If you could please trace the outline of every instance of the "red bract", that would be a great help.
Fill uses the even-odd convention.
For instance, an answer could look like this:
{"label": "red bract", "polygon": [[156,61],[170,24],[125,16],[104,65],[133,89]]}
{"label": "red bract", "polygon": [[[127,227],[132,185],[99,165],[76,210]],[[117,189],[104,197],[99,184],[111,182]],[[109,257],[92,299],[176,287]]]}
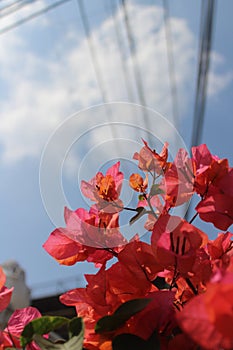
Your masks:
{"label": "red bract", "polygon": [[[10,318],[8,322],[8,324],[4,331],[2,332],[3,346],[4,344],[3,350],[7,347],[21,348],[20,347],[20,336],[25,326],[31,321],[42,316],[41,315],[40,313],[36,308],[32,307],[28,307],[26,308],[20,309],[15,311]],[[40,350],[40,347],[33,342],[26,346],[26,350]]]}
{"label": "red bract", "polygon": [[88,284],[86,288],[79,288],[71,291],[63,295],[60,299],[65,305],[75,305],[78,315],[84,317],[86,329],[85,337],[88,345],[98,344],[99,336],[95,334],[94,329],[95,324],[98,319],[108,314],[112,314],[123,302],[137,298],[145,297],[148,293],[158,290],[151,282],[156,276],[158,271],[161,271],[161,266],[156,262],[150,247],[147,243],[133,241],[125,246],[125,247],[118,255],[118,262],[111,267],[106,271],[104,266],[100,269],[96,275],[85,275]]}
{"label": "red bract", "polygon": [[59,229],[57,229],[52,232],[47,240],[43,245],[43,248],[54,258],[61,264],[66,265],[72,265],[79,261],[83,261],[87,259],[88,255],[87,249],[80,244],[69,238]]}
{"label": "red bract", "polygon": [[[99,338],[94,332],[94,328],[97,321],[101,316],[102,314],[97,313],[92,305],[93,303],[87,294],[86,288],[76,288],[78,289],[71,290],[64,294],[60,296],[60,301],[64,304],[68,306],[75,306],[78,316],[83,318],[85,325],[85,345],[90,342],[98,344]],[[108,310],[104,309],[104,314]]]}
{"label": "red bract", "polygon": [[208,196],[197,205],[196,209],[200,217],[203,221],[210,222],[214,224],[214,226],[221,230],[227,230],[233,223],[233,197],[223,194],[213,194],[215,195]]}
{"label": "red bract", "polygon": [[225,256],[224,255],[230,254],[227,256],[231,256],[233,253],[233,243],[231,239],[233,236],[233,234],[229,232],[225,232],[227,233],[219,233],[217,238],[215,240],[211,241],[209,241],[207,245],[208,251],[212,259],[221,259]]}
{"label": "red bract", "polygon": [[193,160],[195,176],[195,184],[194,184],[196,192],[201,195],[202,199],[196,208],[202,220],[213,223],[218,228],[226,231],[233,222],[233,169],[229,167],[228,161],[225,159],[221,160],[211,155],[205,144],[192,149],[193,155]]}
{"label": "red bract", "polygon": [[86,246],[98,248],[98,249],[110,247],[117,247],[126,244],[126,241],[119,231],[118,213],[112,214],[103,212],[97,210],[95,206],[92,206],[89,212],[82,208],[77,209],[76,211],[71,211],[66,209],[65,213],[66,229],[62,231],[70,238]]}
{"label": "red bract", "polygon": [[184,276],[188,276],[188,272],[192,272],[192,268],[196,258],[197,249],[205,245],[207,241],[207,236],[201,231],[181,218],[174,216],[172,216],[168,215],[161,216],[155,224],[154,227],[151,239],[152,249],[158,262],[165,268],[174,270]]}
{"label": "red bract", "polygon": [[84,275],[88,283],[86,288],[78,288],[70,291],[64,294],[60,297],[60,301],[66,305],[71,306],[75,306],[78,315],[84,318],[85,326],[85,347],[87,346],[88,349],[92,349],[92,346],[98,348],[98,344],[101,343],[100,336],[94,332],[95,325],[98,320],[105,315],[113,313],[117,307],[121,304],[117,296],[112,293],[109,288],[108,280],[105,269],[104,265],[97,273],[96,275]]}
{"label": "red bract", "polygon": [[168,145],[167,141],[164,145],[162,150],[160,154],[159,154],[154,150],[153,150],[148,146],[147,142],[143,140],[145,146],[141,149],[139,153],[136,152],[133,157],[133,159],[135,159],[139,161],[138,167],[142,170],[147,171],[153,171],[157,173],[158,174],[160,174],[165,171],[168,165],[167,161],[168,155]]}
{"label": "red bract", "polygon": [[123,173],[119,171],[120,163],[119,161],[114,165],[108,169],[105,176],[100,172],[97,173],[95,177],[94,177],[88,182],[82,180],[81,187],[82,193],[88,198],[97,203],[99,210],[104,208],[106,213],[106,211],[113,213],[120,210],[113,206],[107,209],[109,202],[117,202],[118,206],[122,203],[118,201],[122,185],[123,177]]}
{"label": "red bract", "polygon": [[233,273],[227,273],[220,281],[207,284],[207,289],[204,294],[194,297],[184,308],[177,316],[178,322],[183,331],[189,335],[195,342],[206,349],[214,350],[225,349],[232,349],[233,345],[233,307],[232,309],[233,301]]}
{"label": "red bract", "polygon": [[[202,220],[213,223],[216,227],[225,231],[233,222],[233,169],[229,167],[228,161],[212,155],[205,144],[192,149],[193,158],[190,159],[186,150],[180,148],[173,163],[167,163],[168,153],[166,142],[160,155],[144,141],[144,145],[139,153],[134,153],[134,159],[138,160],[138,168],[146,172],[145,179],[136,173],[130,176],[129,186],[140,193],[137,208],[124,207],[119,197],[124,174],[119,171],[119,162],[106,171],[106,176],[99,172],[90,182],[82,181],[82,193],[95,203],[88,211],[82,208],[73,211],[66,209],[65,214],[66,227],[55,230],[44,245],[45,249],[61,263],[69,265],[85,260],[93,262],[100,268],[96,274],[86,275],[87,286],[69,291],[60,297],[63,304],[75,306],[79,316],[83,317],[85,325],[85,335],[84,348],[92,350],[112,350],[112,340],[115,348],[126,348],[129,341],[139,341],[146,349],[159,343],[161,350],[183,349],[232,350],[233,346],[233,248],[231,232],[221,233],[214,241],[208,241],[207,235],[196,227],[180,217],[170,215],[171,209],[188,201],[196,191],[201,198],[196,208],[197,214],[193,216],[192,223],[198,213]],[[134,225],[138,219],[145,218],[147,230],[152,231],[151,244],[140,242],[138,236],[128,243],[119,230],[119,216],[124,209],[134,212],[134,216],[130,218],[130,224]],[[126,317],[119,315],[118,310],[126,302],[146,298],[152,299],[139,313],[126,313]],[[114,256],[114,263],[106,270],[106,262]],[[101,326],[102,321],[110,322],[110,327]],[[100,321],[106,314],[112,317]]]}
{"label": "red bract", "polygon": [[200,145],[200,146],[192,148],[193,159],[193,166],[195,177],[195,188],[196,192],[202,196],[206,195],[210,191],[210,187],[216,184],[222,177],[228,173],[228,167],[229,169],[228,161],[225,159],[221,160],[217,157],[212,155],[205,144]]}
{"label": "red bract", "polygon": [[231,259],[233,256],[233,243],[232,238],[233,234],[229,232],[225,232],[227,233],[220,233],[217,238],[213,241],[209,241],[207,245],[208,251],[209,254],[212,260],[213,266],[213,271],[220,269],[224,270],[228,268],[231,263]]}
{"label": "red bract", "polygon": [[149,293],[145,296],[151,300],[147,307],[137,314],[130,319],[127,326],[127,332],[134,334],[146,340],[152,335],[155,330],[159,333],[158,334],[165,337],[170,335],[174,326],[176,326],[175,318],[174,297],[174,292],[170,291],[158,291]]}
{"label": "red bract", "polygon": [[1,312],[5,309],[6,309],[10,302],[10,301],[12,294],[14,288],[13,287],[9,289],[4,286],[5,282],[6,282],[6,278],[4,273],[1,267],[0,268],[0,312]]}
{"label": "red bract", "polygon": [[145,296],[149,292],[155,289],[151,283],[162,268],[160,264],[155,259],[150,246],[143,242],[134,241],[126,245],[124,249],[118,254],[118,262],[111,267],[107,272],[109,282],[110,290],[119,297],[122,302],[139,297]]}
{"label": "red bract", "polygon": [[210,280],[212,273],[212,267],[209,255],[207,253],[204,248],[201,248],[197,250],[196,254],[196,258],[194,264],[192,268],[192,272],[190,274],[190,280],[194,286],[196,286],[199,292],[202,291],[203,285],[207,285],[205,284]]}
{"label": "red bract", "polygon": [[91,261],[97,264],[102,264],[113,257],[114,251],[111,254],[107,248],[116,248],[118,251],[120,246],[128,243],[119,231],[118,224],[118,213],[112,214],[99,212],[94,206],[89,212],[81,208],[74,211],[65,208],[65,214],[66,228],[60,228],[53,231],[48,239],[43,246],[46,251],[62,264],[66,265],[70,265],[74,264],[78,261],[82,261],[86,260]]}
{"label": "red bract", "polygon": [[183,149],[180,149],[177,154],[175,159],[171,166],[165,174],[163,182],[164,191],[166,195],[165,198],[167,208],[171,207],[178,206],[184,203],[189,200],[192,196],[194,191],[194,177],[192,163],[191,159],[188,157],[188,153]]}

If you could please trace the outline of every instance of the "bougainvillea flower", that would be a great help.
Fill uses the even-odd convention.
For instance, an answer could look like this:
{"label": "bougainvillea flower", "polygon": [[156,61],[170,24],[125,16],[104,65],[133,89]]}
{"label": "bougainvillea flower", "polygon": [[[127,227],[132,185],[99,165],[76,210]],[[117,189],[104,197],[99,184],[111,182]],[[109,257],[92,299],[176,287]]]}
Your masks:
{"label": "bougainvillea flower", "polygon": [[[96,274],[86,274],[85,277],[88,284],[87,284],[86,288],[78,288],[70,291],[64,294],[60,298],[60,300],[63,304],[76,306],[79,314],[80,314],[79,305],[84,303],[89,305],[87,307],[91,307],[95,312],[100,317],[112,312],[117,302],[119,304],[116,297],[110,293],[107,279],[106,274],[105,266],[103,265]],[[85,310],[82,305],[82,316],[86,316]]]}
{"label": "bougainvillea flower", "polygon": [[230,196],[233,197],[233,168],[229,168],[229,170],[225,175],[220,178],[218,178],[215,182],[216,187],[218,187],[220,192]]}
{"label": "bougainvillea flower", "polygon": [[218,193],[207,197],[203,200],[199,202],[195,209],[198,213],[201,219],[204,221],[213,223],[215,227],[221,230],[226,231],[233,223],[233,197],[223,194]]}
{"label": "bougainvillea flower", "polygon": [[61,264],[66,265],[72,265],[79,261],[83,261],[87,259],[88,255],[87,249],[81,244],[69,238],[59,229],[55,229],[50,235],[49,237],[43,245],[43,248],[54,258]]}
{"label": "bougainvillea flower", "polygon": [[61,264],[68,265],[72,265],[79,261],[83,261],[85,260],[93,262],[99,266],[103,264],[108,260],[112,258],[114,254],[113,248],[118,252],[127,242],[126,240],[121,234],[119,230],[118,217],[118,213],[112,214],[99,212],[94,205],[89,212],[82,208],[72,211],[65,207],[65,217],[66,227],[54,230],[43,246],[45,250],[57,260]]}
{"label": "bougainvillea flower", "polygon": [[195,288],[190,289],[193,291],[196,288],[197,292],[200,293],[204,292],[206,289],[206,284],[210,279],[213,273],[213,269],[209,255],[206,252],[204,248],[199,248],[196,253],[196,257],[192,270],[189,275],[189,281],[190,279],[192,285],[196,287]]}
{"label": "bougainvillea flower", "polygon": [[89,182],[83,181],[81,183],[81,190],[84,195],[85,196],[98,204],[98,209],[105,209],[109,206],[109,202],[116,202],[117,206],[110,206],[112,211],[108,210],[108,211],[113,213],[120,210],[117,207],[119,207],[121,203],[119,200],[120,193],[124,176],[122,172],[119,172],[120,162],[118,162],[108,169],[105,176],[99,171]]}
{"label": "bougainvillea flower", "polygon": [[219,158],[211,154],[206,144],[201,144],[201,145],[193,147],[192,148],[192,158],[194,162],[195,169],[195,173],[199,173],[205,171],[211,164],[214,160],[218,160]]}
{"label": "bougainvillea flower", "polygon": [[101,342],[100,336],[94,332],[96,322],[102,317],[109,314],[112,314],[115,310],[121,303],[116,295],[115,295],[110,291],[107,277],[104,265],[95,276],[94,274],[84,275],[88,283],[86,288],[78,288],[70,291],[64,294],[60,297],[60,301],[64,304],[68,306],[75,306],[78,315],[83,317],[85,325],[85,341],[84,345],[89,349],[99,349],[99,345]]}
{"label": "bougainvillea flower", "polygon": [[144,193],[146,191],[148,184],[148,176],[147,174],[144,180],[143,179],[138,173],[135,173],[131,175],[129,179],[129,184],[132,189],[138,192]]}
{"label": "bougainvillea flower", "polygon": [[207,235],[195,227],[184,220],[176,216],[171,216],[168,214],[160,217],[156,223],[155,223],[151,239],[152,249],[158,262],[166,269],[172,269],[177,271],[184,276],[191,272],[196,258],[196,251],[207,243],[208,239]]}
{"label": "bougainvillea flower", "polygon": [[[65,227],[55,230],[44,245],[45,249],[61,263],[69,265],[82,260],[92,261],[100,268],[96,274],[85,275],[87,287],[74,289],[62,295],[60,299],[64,304],[75,306],[78,316],[83,317],[85,325],[85,333],[84,348],[92,350],[111,350],[122,346],[127,349],[127,344],[122,345],[126,339],[141,341],[141,348],[157,347],[158,343],[161,350],[184,349],[229,350],[233,349],[233,251],[232,236],[230,232],[222,233],[213,241],[209,241],[206,234],[180,217],[169,215],[170,209],[188,201],[195,192],[201,197],[196,209],[201,219],[212,223],[222,230],[226,230],[233,222],[233,169],[229,167],[228,161],[212,155],[205,144],[192,149],[192,159],[184,149],[180,149],[173,163],[167,162],[168,156],[167,142],[160,154],[152,150],[144,140],[143,148],[133,156],[138,162],[139,169],[145,172],[145,176],[137,174],[131,175],[129,184],[136,192],[140,193],[135,215],[130,219],[130,224],[147,215],[146,228],[152,230],[151,245],[139,241],[138,236],[128,243],[120,232],[119,219],[121,212],[125,209],[120,199],[123,175],[119,170],[119,161],[104,173],[98,172],[95,177],[88,182],[82,181],[82,193],[95,204],[88,211],[82,208],[73,211],[65,209]],[[132,315],[125,311],[132,300],[145,298],[151,301],[140,311]],[[126,317],[119,315],[118,307],[129,300],[124,310]],[[107,261],[114,257],[113,261],[106,270]],[[9,348],[12,344],[8,336],[6,344]],[[100,326],[102,321],[107,323],[106,328]],[[4,334],[0,333],[0,343]]]}
{"label": "bougainvillea flower", "polygon": [[153,254],[149,245],[145,243],[134,241],[125,246],[125,249],[118,254],[119,261],[106,271],[104,266],[100,269],[96,275],[85,275],[88,284],[86,288],[79,288],[68,292],[60,297],[61,302],[67,305],[71,305],[75,306],[78,314],[84,318],[86,330],[85,337],[88,343],[96,341],[96,335],[94,331],[95,322],[101,317],[107,314],[111,314],[125,301],[134,299],[138,297],[144,297],[148,292],[158,290],[151,282],[150,279],[154,279],[157,271],[161,269],[155,261]]}
{"label": "bougainvillea flower", "polygon": [[178,323],[182,330],[198,344],[206,349],[212,350],[227,349],[233,349],[233,311],[232,307],[233,303],[233,273],[227,273],[218,281],[208,283],[206,292],[190,300],[181,312],[177,314]]}
{"label": "bougainvillea flower", "polygon": [[166,336],[171,334],[176,322],[175,321],[174,296],[175,293],[171,291],[157,291],[155,292],[149,293],[145,296],[150,299],[151,299],[150,303],[140,312],[138,313],[129,320],[127,327],[127,332],[138,336],[146,340],[148,340],[155,330],[161,335]]}
{"label": "bougainvillea flower", "polygon": [[[86,288],[77,288],[72,290],[71,290],[60,296],[60,300],[64,305],[71,306],[75,306],[78,317],[82,317],[85,325],[85,345],[90,342],[94,343],[94,344],[98,345],[99,338],[94,332],[95,325],[99,318],[102,316],[96,312],[91,304],[92,304],[92,300],[88,297],[86,292]],[[105,310],[104,312],[106,312],[106,308]]]}
{"label": "bougainvillea flower", "polygon": [[162,150],[160,154],[159,154],[154,150],[153,150],[148,146],[147,142],[143,140],[145,146],[141,149],[139,153],[137,152],[134,154],[133,159],[135,159],[139,161],[138,166],[141,170],[146,171],[153,171],[157,173],[158,174],[160,174],[165,171],[168,165],[167,161],[168,155],[168,145],[167,141],[164,145]]}
{"label": "bougainvillea flower", "polygon": [[157,273],[163,269],[161,265],[156,261],[150,246],[144,242],[134,241],[127,244],[123,250],[118,255],[118,262],[114,264],[111,268],[107,270],[107,274],[109,282],[110,289],[112,293],[118,295],[118,296],[122,302],[127,300],[144,296],[155,289],[151,282],[155,279]]}
{"label": "bougainvillea flower", "polygon": [[[6,346],[17,348],[21,348],[20,345],[20,336],[25,326],[31,321],[40,317],[42,317],[40,313],[36,308],[32,307],[27,307],[15,311],[11,316],[8,322],[7,326],[2,333],[4,344]],[[26,346],[26,350],[40,350],[40,347],[33,342]]]}
{"label": "bougainvillea flower", "polygon": [[123,302],[145,296],[149,292],[158,290],[151,282],[155,277],[157,273],[161,268],[155,261],[150,245],[137,241],[133,241],[125,246],[125,247],[118,255],[118,262],[106,271],[104,266],[98,271],[96,275],[84,275],[88,283],[86,288],[78,288],[62,295],[59,300],[66,305],[75,305],[78,315],[84,317],[85,327],[85,343],[91,350],[91,346],[98,345],[101,337],[94,332],[95,323],[102,317],[106,315],[111,315]]}
{"label": "bougainvillea flower", "polygon": [[[107,332],[102,334],[103,346],[98,349],[107,349],[111,350],[113,348],[111,347],[104,348],[104,343],[106,347],[107,346],[107,342],[112,339],[121,334],[130,334],[138,337],[146,341],[156,332],[161,340],[166,340],[171,334],[173,329],[177,324],[175,317],[175,311],[173,303],[174,301],[174,292],[170,291],[157,291],[146,294],[145,298],[149,299],[148,305],[141,311],[132,316],[121,326],[112,332]],[[162,350],[166,348],[161,347]],[[108,346],[110,346],[109,342]]]}
{"label": "bougainvillea flower", "polygon": [[196,209],[202,220],[213,223],[214,226],[222,230],[227,230],[233,222],[233,169],[229,167],[227,159],[223,159],[221,160],[212,156],[205,145],[201,145],[201,146],[193,148],[193,157],[195,172],[195,189],[202,197],[202,199],[197,206]]}
{"label": "bougainvillea flower", "polygon": [[67,208],[65,211],[66,230],[64,232],[68,237],[74,239],[74,240],[90,247],[94,247],[100,249],[110,248],[117,247],[124,245],[128,242],[126,240],[119,231],[119,223],[118,221],[119,217],[118,213],[111,214],[97,210],[96,206],[92,206],[89,211],[89,212],[82,208],[80,208],[75,211],[71,211]]}
{"label": "bougainvillea flower", "polygon": [[5,309],[6,309],[10,302],[10,301],[12,294],[14,288],[13,287],[9,289],[6,287],[4,285],[6,281],[6,277],[1,267],[0,268],[0,312],[1,312]]}
{"label": "bougainvillea flower", "polygon": [[215,240],[211,241],[209,241],[207,245],[208,251],[212,259],[221,259],[226,255],[230,256],[233,255],[233,241],[231,240],[233,236],[233,235],[231,232],[228,232],[224,233],[219,233],[217,238]]}
{"label": "bougainvillea flower", "polygon": [[227,174],[229,170],[229,165],[227,159],[222,159],[222,160],[217,157],[212,155],[205,144],[192,148],[193,159],[193,166],[195,177],[195,181],[194,185],[196,192],[202,196],[209,194],[213,194],[214,188],[215,186],[215,192],[218,186],[217,184],[221,178]]}
{"label": "bougainvillea flower", "polygon": [[[178,309],[187,303],[191,299],[192,299],[194,295],[200,294],[206,291],[206,283],[209,282],[212,275],[212,267],[210,259],[204,248],[199,248],[196,252],[195,260],[191,270],[188,274],[183,277],[179,274],[175,282],[175,286],[171,289],[176,291],[175,300],[176,305]],[[174,278],[174,274],[170,271],[165,274],[166,280],[169,285],[173,284]]]}
{"label": "bougainvillea flower", "polygon": [[187,151],[183,149],[179,149],[179,150],[174,161],[168,170],[165,174],[163,181],[163,188],[166,195],[165,198],[167,208],[171,207],[178,206],[188,201],[192,196],[194,192],[194,176],[193,171],[192,162],[188,155]]}

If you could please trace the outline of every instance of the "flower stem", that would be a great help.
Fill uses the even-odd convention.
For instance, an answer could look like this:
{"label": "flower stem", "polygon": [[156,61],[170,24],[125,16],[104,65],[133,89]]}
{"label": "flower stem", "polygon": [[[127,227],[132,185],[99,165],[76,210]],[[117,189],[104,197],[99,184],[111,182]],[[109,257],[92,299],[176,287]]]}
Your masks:
{"label": "flower stem", "polygon": [[185,280],[188,285],[192,291],[195,295],[198,295],[198,291],[197,290],[192,283],[189,278],[185,278]]}
{"label": "flower stem", "polygon": [[191,219],[189,222],[190,224],[195,220],[198,215],[198,211]]}

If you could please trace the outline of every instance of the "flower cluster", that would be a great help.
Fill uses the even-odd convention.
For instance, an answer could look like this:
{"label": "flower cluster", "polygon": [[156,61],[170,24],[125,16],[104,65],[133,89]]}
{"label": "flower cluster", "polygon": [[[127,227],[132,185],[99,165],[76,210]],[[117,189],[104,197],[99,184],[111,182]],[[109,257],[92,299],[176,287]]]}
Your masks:
{"label": "flower cluster", "polygon": [[[4,350],[4,349],[13,347],[16,348],[20,348],[20,336],[24,328],[28,323],[34,319],[39,318],[41,315],[39,311],[35,308],[31,307],[28,307],[15,311],[10,318],[6,327],[2,331],[0,328],[0,350]],[[6,283],[6,277],[2,269],[0,267],[0,313],[7,308],[10,302],[11,296],[14,288],[13,287],[9,289],[3,285]],[[25,349],[30,350],[39,350],[40,348],[33,342]]]}
{"label": "flower cluster", "polygon": [[[229,167],[228,161],[212,155],[205,144],[192,148],[192,159],[183,148],[179,150],[174,162],[168,162],[168,143],[165,144],[160,154],[152,150],[144,140],[144,145],[139,153],[135,153],[133,157],[137,161],[140,173],[132,174],[129,179],[129,184],[133,190],[139,193],[139,200],[136,208],[130,208],[135,214],[131,223],[145,215],[146,219],[145,226],[147,230],[152,231],[150,244],[139,240],[137,235],[128,243],[120,232],[119,216],[125,208],[120,198],[120,194],[123,176],[119,169],[119,162],[112,166],[105,174],[99,173],[88,182],[83,181],[81,189],[83,194],[94,202],[89,212],[79,209],[73,212],[65,210],[66,228],[55,230],[43,246],[59,263],[68,264],[83,260],[92,261],[100,268],[96,275],[86,275],[87,284],[86,288],[77,288],[62,295],[60,299],[64,304],[75,306],[78,315],[83,317],[85,324],[85,349],[111,349],[121,334],[134,335],[148,343],[155,333],[161,349],[194,349],[200,346],[206,349],[231,349],[233,345],[233,265],[231,232],[220,233],[214,241],[210,241],[206,234],[185,219],[172,215],[172,208],[186,202],[196,193],[200,197],[195,213],[203,220],[211,223],[218,229],[226,231],[233,222],[233,169]],[[114,315],[127,302],[145,298],[150,301],[147,306],[121,323],[110,328],[101,326],[103,317]],[[114,257],[118,260],[106,269],[106,261]]]}
{"label": "flower cluster", "polygon": [[[84,348],[92,350],[156,349],[167,350],[191,349],[228,350],[233,349],[233,249],[232,234],[228,230],[233,223],[233,169],[229,165],[227,160],[213,156],[204,144],[193,148],[191,158],[183,148],[179,150],[173,162],[168,161],[168,146],[166,142],[160,154],[152,150],[144,140],[144,146],[133,157],[138,163],[138,173],[131,174],[128,184],[139,198],[132,208],[126,207],[120,197],[124,176],[120,169],[119,162],[110,167],[105,174],[98,172],[89,182],[83,181],[81,185],[81,191],[93,204],[88,211],[82,208],[72,211],[65,207],[65,219],[66,227],[55,229],[44,244],[44,249],[61,264],[72,265],[80,261],[93,262],[98,269],[97,273],[85,275],[87,283],[86,288],[77,288],[69,291],[60,297],[61,302],[69,306],[75,306],[78,316],[84,320]],[[130,226],[145,218],[144,228],[151,233],[150,242],[140,240],[138,233],[127,242],[120,227],[120,217],[123,211],[132,212]],[[195,194],[198,199],[194,216],[189,221],[173,214],[174,208],[188,202]],[[198,216],[202,220],[210,223],[221,231],[214,240],[210,240],[206,234],[192,223]],[[0,306],[5,307],[8,301],[1,296],[11,292],[3,290],[0,294]]]}

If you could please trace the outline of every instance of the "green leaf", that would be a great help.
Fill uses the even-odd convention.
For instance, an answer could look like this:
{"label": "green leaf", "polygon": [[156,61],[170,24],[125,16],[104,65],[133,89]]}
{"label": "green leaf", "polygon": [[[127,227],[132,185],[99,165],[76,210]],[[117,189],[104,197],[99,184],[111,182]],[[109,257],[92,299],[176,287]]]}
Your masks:
{"label": "green leaf", "polygon": [[138,200],[141,201],[143,201],[145,199],[144,195],[140,194],[138,196]]}
{"label": "green leaf", "polygon": [[158,333],[156,329],[147,341],[147,350],[160,350],[160,342],[158,337]]}
{"label": "green leaf", "polygon": [[146,345],[146,341],[139,337],[135,335],[131,334],[121,334],[119,335],[113,339],[112,346],[113,350],[147,350]]}
{"label": "green leaf", "polygon": [[136,207],[137,214],[131,218],[129,222],[130,224],[131,225],[139,219],[145,214],[147,213],[147,210],[143,207],[138,207],[137,209]]}
{"label": "green leaf", "polygon": [[167,283],[166,282],[165,278],[163,277],[157,276],[152,282],[152,284],[156,286],[159,290],[167,289],[168,290],[170,289],[170,285]]}
{"label": "green leaf", "polygon": [[115,330],[122,326],[128,319],[145,308],[151,300],[147,298],[142,298],[144,299],[136,299],[128,301],[123,304],[110,316],[105,316],[100,319],[97,323],[95,328],[95,332],[98,333],[110,332]]}
{"label": "green leaf", "polygon": [[158,184],[153,184],[150,191],[149,196],[150,197],[155,196],[153,195],[163,194],[164,192],[160,187],[160,185]]}
{"label": "green leaf", "polygon": [[80,317],[76,317],[72,319],[71,319],[69,323],[69,338],[71,338],[75,336],[78,336],[83,329],[83,325],[82,318]]}
{"label": "green leaf", "polygon": [[32,321],[26,325],[22,333],[20,338],[21,346],[24,347],[32,341],[35,334],[41,335],[46,334],[64,325],[69,324],[70,320],[64,317],[56,316],[43,316]]}
{"label": "green leaf", "polygon": [[84,333],[83,331],[77,336],[75,336],[70,339],[66,342],[62,344],[55,344],[44,338],[40,335],[36,335],[34,336],[34,340],[36,343],[41,349],[42,350],[82,350],[83,348],[83,337]]}
{"label": "green leaf", "polygon": [[113,340],[112,345],[112,349],[115,350],[160,350],[160,343],[157,335],[157,331],[155,331],[147,341],[146,341],[138,336],[131,334],[127,334],[127,333],[116,336]]}

